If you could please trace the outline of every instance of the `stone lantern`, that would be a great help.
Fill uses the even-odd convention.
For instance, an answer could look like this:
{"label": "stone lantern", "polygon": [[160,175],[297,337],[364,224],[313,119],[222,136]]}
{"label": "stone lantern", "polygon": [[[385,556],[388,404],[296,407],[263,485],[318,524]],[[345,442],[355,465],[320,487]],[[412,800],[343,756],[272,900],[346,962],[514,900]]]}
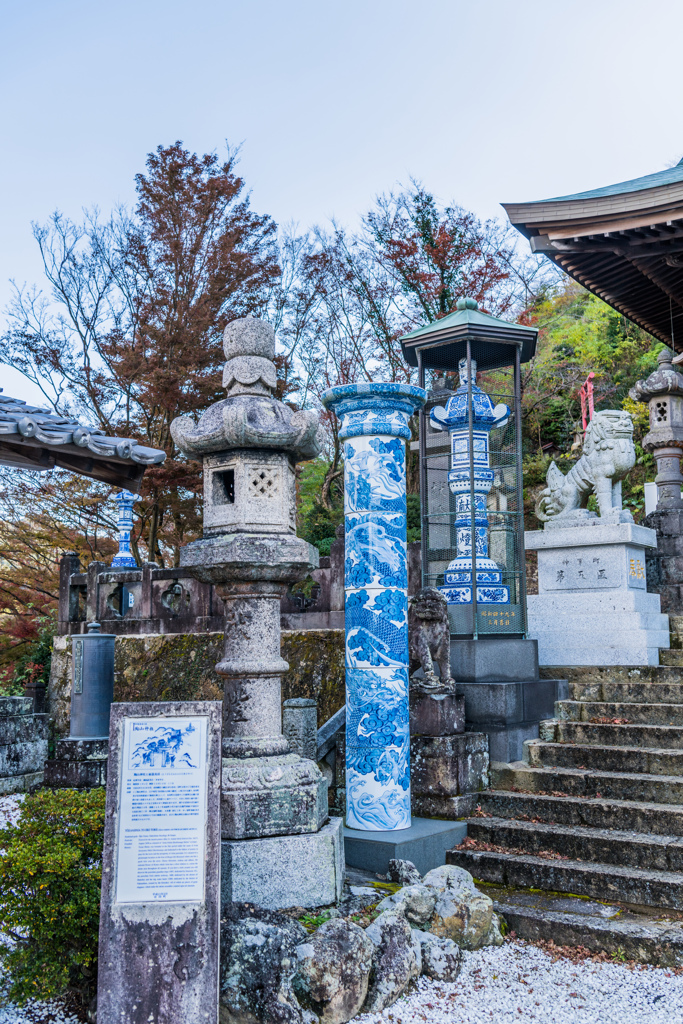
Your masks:
{"label": "stone lantern", "polygon": [[646,518],[645,524],[657,532],[657,548],[647,552],[647,571],[648,589],[661,594],[662,610],[671,614],[683,614],[683,572],[680,567],[683,553],[683,500],[680,495],[683,485],[680,462],[683,451],[683,376],[675,370],[672,361],[674,357],[670,349],[664,348],[658,355],[658,368],[645,380],[638,381],[629,394],[632,399],[648,403],[650,428],[642,443],[643,448],[654,455],[657,466],[657,509]]}
{"label": "stone lantern", "polygon": [[189,416],[175,419],[170,428],[175,442],[184,455],[203,458],[204,486],[203,538],[183,547],[180,562],[200,581],[214,584],[225,603],[225,653],[215,669],[224,678],[222,808],[223,901],[248,900],[265,907],[314,906],[335,901],[341,887],[341,819],[328,820],[326,780],[314,762],[292,753],[282,732],[281,676],[289,667],[280,654],[280,599],[288,587],[318,566],[318,550],[296,536],[295,463],[318,455],[316,413],[293,410],[272,396],[276,386],[274,333],[269,324],[249,317],[230,323],[224,333],[226,398],[210,407],[196,424]]}

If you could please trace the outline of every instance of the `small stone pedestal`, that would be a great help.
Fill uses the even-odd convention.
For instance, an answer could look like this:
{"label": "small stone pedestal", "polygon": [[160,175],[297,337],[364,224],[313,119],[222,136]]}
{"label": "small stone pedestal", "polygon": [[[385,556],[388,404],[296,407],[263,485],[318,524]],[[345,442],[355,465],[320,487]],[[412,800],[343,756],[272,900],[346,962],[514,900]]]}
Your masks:
{"label": "small stone pedestal", "polygon": [[465,733],[465,697],[456,695],[454,688],[433,689],[411,682],[410,693],[411,770],[412,810],[415,815],[454,819],[471,813],[476,802],[476,795],[488,784],[488,737],[482,733]]}
{"label": "small stone pedestal", "polygon": [[538,551],[538,594],[528,597],[529,634],[537,639],[540,665],[586,666],[627,665],[659,665],[659,649],[669,647],[668,616],[661,613],[659,594],[647,593],[645,550],[657,547],[655,531],[630,523],[604,524],[597,518],[584,520],[582,525],[550,528],[525,534],[526,549]]}
{"label": "small stone pedestal", "polygon": [[56,740],[54,757],[46,761],[44,786],[55,789],[71,788],[78,789],[87,789],[106,785],[109,738],[68,738]]}

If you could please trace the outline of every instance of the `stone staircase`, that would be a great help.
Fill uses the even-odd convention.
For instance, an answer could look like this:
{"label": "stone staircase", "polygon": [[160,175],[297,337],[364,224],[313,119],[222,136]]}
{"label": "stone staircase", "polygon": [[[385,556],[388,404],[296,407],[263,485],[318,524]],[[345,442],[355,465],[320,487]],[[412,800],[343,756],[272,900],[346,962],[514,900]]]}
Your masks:
{"label": "stone staircase", "polygon": [[[555,703],[555,719],[541,723],[539,740],[526,741],[524,762],[491,765],[490,789],[480,794],[480,810],[468,820],[468,839],[447,854],[447,862],[467,868],[476,879],[491,886],[497,907],[518,935],[623,952],[653,962],[683,965],[683,670],[671,664],[647,668],[581,668],[561,670],[569,680],[570,699]],[[541,890],[591,899],[597,909],[592,918],[579,899],[561,901],[562,909],[554,912],[552,899],[539,908],[538,901],[524,896]],[[683,664],[683,649],[663,653]]]}

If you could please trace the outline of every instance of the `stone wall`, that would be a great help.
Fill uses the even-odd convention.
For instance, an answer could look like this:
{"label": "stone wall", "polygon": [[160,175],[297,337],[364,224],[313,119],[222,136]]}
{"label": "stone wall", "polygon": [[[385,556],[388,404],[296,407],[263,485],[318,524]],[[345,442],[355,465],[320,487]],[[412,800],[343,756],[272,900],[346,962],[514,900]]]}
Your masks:
{"label": "stone wall", "polygon": [[33,713],[33,700],[27,697],[0,697],[0,794],[30,791],[42,784],[44,766],[48,751],[47,715]]}
{"label": "stone wall", "polygon": [[[222,699],[222,681],[214,669],[222,654],[223,634],[216,632],[211,633],[124,635],[116,637],[114,701],[173,701]],[[344,703],[344,630],[309,630],[282,632],[282,655],[291,667],[283,678],[282,699],[309,697],[318,700],[318,726],[323,725]],[[47,709],[58,736],[68,735],[69,723],[72,636],[55,637],[47,704]]]}

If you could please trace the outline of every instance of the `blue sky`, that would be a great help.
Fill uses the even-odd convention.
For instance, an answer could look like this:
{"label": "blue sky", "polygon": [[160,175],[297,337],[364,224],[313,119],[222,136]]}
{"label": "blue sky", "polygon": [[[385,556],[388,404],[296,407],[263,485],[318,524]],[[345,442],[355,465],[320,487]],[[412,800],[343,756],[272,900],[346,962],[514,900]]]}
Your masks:
{"label": "blue sky", "polygon": [[[252,0],[248,4],[224,0],[108,0],[2,0],[0,43],[0,138],[0,308],[9,300],[9,280],[40,281],[40,265],[29,225],[57,208],[75,218],[86,205],[106,210],[134,199],[134,177],[152,148],[179,139],[200,153],[242,143],[240,170],[251,190],[253,209],[304,227],[334,217],[351,227],[377,194],[414,175],[443,200],[454,200],[483,217],[503,215],[498,203],[542,198],[599,186],[658,170],[683,157],[683,79],[680,73],[683,4],[678,0],[472,0],[326,0]],[[29,401],[34,396],[14,371],[0,366],[0,387]]]}

